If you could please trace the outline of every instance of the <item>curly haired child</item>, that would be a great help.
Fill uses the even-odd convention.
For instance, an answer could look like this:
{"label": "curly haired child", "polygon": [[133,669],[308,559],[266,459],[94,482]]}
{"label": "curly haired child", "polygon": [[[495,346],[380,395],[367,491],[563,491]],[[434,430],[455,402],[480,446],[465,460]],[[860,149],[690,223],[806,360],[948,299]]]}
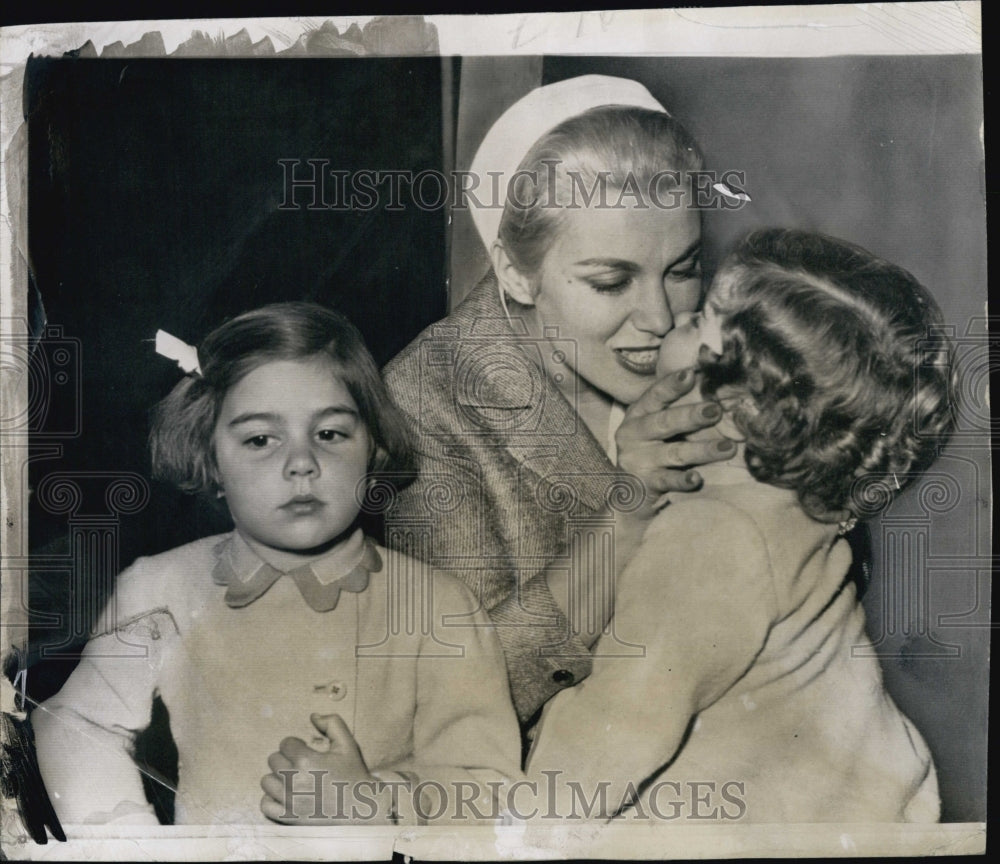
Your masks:
{"label": "curly haired child", "polygon": [[572,780],[592,799],[600,789],[599,815],[667,816],[686,783],[705,784],[685,814],[688,818],[778,822],[936,821],[940,813],[933,758],[918,731],[888,696],[848,569],[852,556],[843,535],[857,519],[873,515],[872,500],[889,500],[929,466],[952,430],[953,367],[936,302],[910,274],[852,244],[805,232],[771,229],[748,236],[722,265],[705,300],[705,313],[683,316],[661,345],[660,370],[694,369],[702,399],[716,399],[725,412],[722,423],[697,435],[727,437],[740,445],[733,460],[699,467],[706,484],[697,492],[675,497],[655,518],[615,589],[614,636],[647,647],[642,658],[597,655],[592,676],[548,703],[526,770],[532,779],[558,769],[562,807],[572,806]]}

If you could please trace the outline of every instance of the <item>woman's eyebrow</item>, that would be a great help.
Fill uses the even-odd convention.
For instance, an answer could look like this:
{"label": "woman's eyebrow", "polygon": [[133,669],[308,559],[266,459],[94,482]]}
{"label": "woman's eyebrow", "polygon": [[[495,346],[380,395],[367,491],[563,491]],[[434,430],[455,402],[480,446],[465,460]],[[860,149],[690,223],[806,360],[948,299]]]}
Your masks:
{"label": "woman's eyebrow", "polygon": [[600,266],[630,272],[638,272],[641,268],[634,262],[623,259],[609,258],[591,258],[575,262],[574,266],[582,266],[591,267]]}
{"label": "woman's eyebrow", "polygon": [[[575,262],[574,266],[582,266],[591,267],[600,266],[632,273],[638,272],[641,268],[637,263],[625,259],[609,258],[590,258]],[[694,241],[677,257],[667,266],[668,270],[696,256],[701,251],[701,239]]]}
{"label": "woman's eyebrow", "polygon": [[668,270],[678,265],[686,262],[700,253],[701,249],[701,240],[699,239],[693,242],[667,267]]}

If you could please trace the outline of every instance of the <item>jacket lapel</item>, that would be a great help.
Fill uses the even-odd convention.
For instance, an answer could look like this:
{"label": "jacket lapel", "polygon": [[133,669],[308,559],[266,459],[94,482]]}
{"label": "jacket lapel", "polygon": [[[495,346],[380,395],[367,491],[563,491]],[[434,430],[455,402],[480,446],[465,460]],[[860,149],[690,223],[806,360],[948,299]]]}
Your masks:
{"label": "jacket lapel", "polygon": [[569,402],[543,371],[541,352],[552,345],[530,337],[517,318],[509,322],[500,303],[497,282],[491,270],[455,311],[449,321],[457,324],[456,403],[472,429],[482,429],[483,434],[502,446],[542,484],[537,493],[553,502],[564,502],[571,489],[577,503],[570,511],[572,515],[587,515],[604,507],[620,488],[621,475]]}

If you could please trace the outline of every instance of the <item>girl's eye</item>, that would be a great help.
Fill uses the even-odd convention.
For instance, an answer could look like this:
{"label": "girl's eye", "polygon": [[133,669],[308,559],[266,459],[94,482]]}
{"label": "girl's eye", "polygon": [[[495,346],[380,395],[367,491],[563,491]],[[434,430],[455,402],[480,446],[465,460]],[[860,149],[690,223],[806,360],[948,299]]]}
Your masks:
{"label": "girl's eye", "polygon": [[252,436],[244,441],[244,445],[252,449],[264,449],[270,445],[272,439],[270,435],[262,434]]}
{"label": "girl's eye", "polygon": [[328,443],[346,439],[348,436],[345,432],[334,429],[325,429],[317,431],[317,438],[322,442]]}
{"label": "girl's eye", "polygon": [[701,318],[701,314],[697,312],[683,312],[676,316],[674,323],[674,328],[680,328],[692,326],[696,327],[700,324]]}

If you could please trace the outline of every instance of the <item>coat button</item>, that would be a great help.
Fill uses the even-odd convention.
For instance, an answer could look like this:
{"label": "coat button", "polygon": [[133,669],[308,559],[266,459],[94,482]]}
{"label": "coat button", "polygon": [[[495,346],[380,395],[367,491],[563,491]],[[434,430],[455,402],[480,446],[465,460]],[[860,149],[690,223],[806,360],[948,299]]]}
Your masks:
{"label": "coat button", "polygon": [[569,686],[573,684],[575,680],[575,676],[571,671],[564,669],[556,670],[552,675],[552,680],[561,686]]}
{"label": "coat button", "polygon": [[315,693],[324,693],[333,701],[339,701],[345,698],[347,689],[345,683],[341,681],[332,681],[324,684],[314,685],[313,689]]}

